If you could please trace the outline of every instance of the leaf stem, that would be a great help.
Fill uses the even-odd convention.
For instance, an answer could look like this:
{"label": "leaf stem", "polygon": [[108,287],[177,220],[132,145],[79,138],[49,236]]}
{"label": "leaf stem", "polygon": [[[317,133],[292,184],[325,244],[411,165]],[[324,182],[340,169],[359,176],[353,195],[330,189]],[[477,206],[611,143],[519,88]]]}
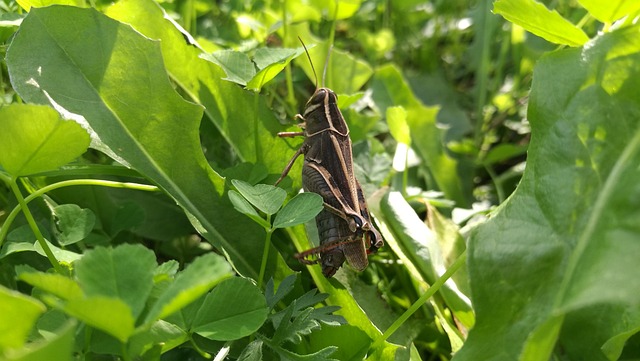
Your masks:
{"label": "leaf stem", "polygon": [[[45,240],[37,225],[35,220],[27,205],[23,196],[18,186],[15,178],[14,177],[10,183],[10,187],[19,203],[19,207],[21,208],[30,227],[35,235],[38,242],[42,248],[53,267],[58,274],[64,274],[64,270],[55,257]],[[6,222],[2,232],[7,227]]]}
{"label": "leaf stem", "polygon": [[466,263],[466,249],[458,258],[431,286],[427,291],[404,312],[380,337],[376,339],[371,348],[375,349],[381,346],[384,341],[385,341],[402,326],[402,324],[408,320],[428,299],[432,297],[449,278]]}
{"label": "leaf stem", "polygon": [[[120,188],[133,189],[147,191],[157,191],[160,189],[155,186],[143,184],[102,180],[90,179],[76,179],[74,180],[70,180],[58,182],[39,189],[32,193],[24,199],[25,205],[35,199],[46,193],[56,189],[70,186],[87,185],[106,186],[104,187]],[[18,205],[10,212],[0,230],[0,246],[1,246],[7,234],[11,224],[21,209],[24,209],[22,205]]]}
{"label": "leaf stem", "polygon": [[[288,104],[288,108],[292,109],[296,109],[296,102],[293,85],[292,76],[291,66],[292,62],[289,62],[285,68],[285,77],[286,81],[287,91],[286,103]],[[284,39],[287,39],[288,35],[287,3],[286,0],[281,0],[282,16],[282,21],[283,27]]]}
{"label": "leaf stem", "polygon": [[490,20],[487,14],[491,13],[491,1],[481,1],[479,6],[483,8],[479,10],[484,14],[481,21],[480,28],[481,28],[480,41],[481,46],[480,59],[476,72],[477,86],[476,111],[475,139],[475,143],[480,152],[483,152],[484,140],[484,133],[488,124],[485,123],[484,114],[484,107],[487,96],[487,87],[489,70],[490,54],[490,45],[492,41],[491,36],[492,31],[491,27]]}
{"label": "leaf stem", "polygon": [[[263,284],[263,280],[266,268],[271,241],[271,236],[275,229],[272,227],[268,228],[265,228],[266,232],[266,236],[262,259],[259,273],[257,286],[261,289]],[[271,224],[271,216],[267,214],[267,223]]]}

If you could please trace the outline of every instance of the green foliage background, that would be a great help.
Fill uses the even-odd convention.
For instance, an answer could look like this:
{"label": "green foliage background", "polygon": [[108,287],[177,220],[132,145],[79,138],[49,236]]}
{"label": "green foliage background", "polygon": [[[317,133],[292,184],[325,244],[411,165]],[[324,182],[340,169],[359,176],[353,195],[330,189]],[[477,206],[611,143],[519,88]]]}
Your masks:
{"label": "green foliage background", "polygon": [[[629,1],[558,1],[544,4],[528,0],[422,2],[418,1],[180,1],[124,0],[108,2],[6,0],[0,3],[1,77],[0,152],[0,360],[182,360],[186,359],[293,360],[631,360],[640,358],[639,280],[640,120],[640,3]],[[350,128],[357,174],[385,243],[362,274],[345,267],[331,280],[324,279],[318,266],[303,267],[292,255],[318,244],[312,218],[321,208],[319,197],[298,194],[302,161],[298,161],[279,188],[271,186],[302,141],[278,138],[277,132],[297,130],[294,120],[315,88],[316,82],[335,90]],[[307,45],[314,72],[297,38]]]}

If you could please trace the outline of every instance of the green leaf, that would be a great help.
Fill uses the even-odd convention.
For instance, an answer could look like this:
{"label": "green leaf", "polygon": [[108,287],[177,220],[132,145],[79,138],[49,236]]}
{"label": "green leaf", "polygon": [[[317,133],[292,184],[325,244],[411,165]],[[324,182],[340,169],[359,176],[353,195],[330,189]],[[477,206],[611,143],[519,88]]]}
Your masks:
{"label": "green leaf", "polygon": [[90,139],[88,134],[81,126],[74,122],[61,119],[58,113],[49,107],[35,105],[14,104],[0,108],[0,163],[6,171],[15,176],[22,176],[55,169],[73,160],[85,152],[89,145]]}
{"label": "green leaf", "polygon": [[[22,98],[31,102],[49,104],[50,100],[73,113],[82,115],[98,137],[93,146],[119,162],[133,168],[164,189],[189,214],[191,222],[211,243],[230,257],[239,271],[250,276],[257,277],[265,237],[259,227],[241,214],[229,211],[231,204],[225,194],[225,180],[212,170],[202,152],[198,130],[203,108],[183,99],[176,93],[164,67],[163,56],[173,78],[196,102],[201,96],[205,101],[208,116],[218,122],[241,160],[262,163],[273,173],[281,170],[282,160],[291,154],[285,142],[274,136],[281,127],[266,105],[235,85],[220,79],[223,72],[215,65],[198,58],[200,51],[185,42],[183,35],[164,15],[160,7],[151,1],[117,2],[108,13],[144,31],[148,37],[91,9],[55,6],[31,9],[7,52],[7,62],[13,85]],[[274,263],[283,261],[275,255],[269,258]],[[76,29],[83,29],[83,36],[78,38]]]}
{"label": "green leaf", "polygon": [[172,284],[164,290],[156,302],[151,308],[146,318],[146,322],[154,321],[169,315],[186,306],[206,293],[214,286],[223,280],[232,276],[232,271],[230,266],[222,257],[212,253],[210,253],[197,258],[183,271],[178,274]]}
{"label": "green leaf", "polygon": [[235,209],[239,212],[246,215],[257,223],[263,227],[267,229],[271,228],[271,225],[257,213],[255,209],[241,194],[234,190],[230,190],[228,195]]}
{"label": "green leaf", "polygon": [[62,275],[37,272],[25,272],[19,274],[19,279],[33,286],[50,293],[62,299],[67,300],[82,298],[84,295],[80,287],[76,281]]}
{"label": "green leaf", "polygon": [[16,1],[26,12],[30,11],[31,7],[42,7],[49,6],[55,4],[64,5],[68,5],[81,7],[87,5],[83,1],[79,0],[18,0]]}
{"label": "green leaf", "polygon": [[282,280],[278,286],[277,291],[274,291],[274,281],[272,277],[268,282],[265,287],[265,297],[269,308],[272,309],[279,302],[288,294],[293,290],[297,276],[295,273],[286,277]]}
{"label": "green leaf", "polygon": [[506,161],[512,158],[526,154],[528,147],[527,145],[517,145],[509,143],[501,144],[494,147],[488,152],[486,156],[483,160],[483,164],[488,165],[492,165]]}
{"label": "green leaf", "polygon": [[340,0],[342,1],[334,0],[312,0],[311,2],[314,6],[316,8],[320,10],[320,13],[325,14],[329,20],[335,20],[346,19],[354,15],[360,7],[362,0]]}
{"label": "green leaf", "polygon": [[622,18],[624,16],[637,14],[640,10],[640,2],[629,0],[616,0],[604,2],[596,0],[579,0],[578,2],[586,9],[587,9],[592,16],[604,23],[611,23]]}
{"label": "green leaf", "polygon": [[11,356],[2,359],[9,361],[30,361],[53,360],[72,360],[74,353],[74,345],[76,333],[76,328],[77,322],[74,320],[70,320],[61,327],[55,330],[55,332],[51,332],[51,337],[31,343],[26,347],[11,353]]}
{"label": "green leaf", "polygon": [[45,306],[40,302],[35,299],[15,291],[0,286],[0,352],[10,348],[18,348],[22,347],[38,317],[46,310]]}
{"label": "green leaf", "polygon": [[200,57],[204,59],[220,66],[226,74],[226,78],[222,79],[237,83],[244,86],[256,75],[256,66],[245,53],[233,50],[220,50],[210,54],[201,54]]}
{"label": "green leaf", "polygon": [[272,341],[277,344],[281,344],[287,341],[295,343],[299,343],[302,339],[302,336],[310,334],[315,329],[319,328],[320,324],[314,318],[310,317],[313,310],[311,307],[298,312],[294,317],[294,312],[296,309],[296,303],[294,300],[286,309],[282,311],[281,320],[276,326],[276,330],[273,336]]}
{"label": "green leaf", "polygon": [[194,320],[193,331],[208,339],[225,341],[239,339],[254,333],[259,329],[267,318],[268,309],[265,298],[257,287],[247,279],[236,277],[227,280],[219,284],[205,299]]}
{"label": "green leaf", "polygon": [[386,118],[391,134],[397,142],[409,145],[411,144],[411,136],[409,127],[407,121],[407,113],[402,106],[395,106],[393,107],[388,107],[386,110]]}
{"label": "green leaf", "polygon": [[[636,25],[597,37],[583,49],[567,49],[544,56],[535,68],[528,112],[532,134],[525,173],[515,193],[495,211],[489,221],[477,227],[469,242],[469,274],[477,322],[463,347],[453,360],[501,359],[548,360],[552,349],[571,350],[572,355],[579,346],[582,354],[599,355],[605,342],[640,327],[640,318],[637,313],[640,265],[636,256],[640,251],[638,220],[640,216],[637,200],[640,193],[640,176],[637,166],[640,162],[640,105],[637,94],[640,84],[640,27]],[[579,333],[563,332],[570,320],[572,329],[593,330],[592,319],[606,314],[606,330],[586,343]]]}
{"label": "green leaf", "polygon": [[544,4],[531,0],[499,0],[494,3],[494,12],[501,15],[509,21],[524,28],[528,31],[549,41],[556,44],[572,46],[581,46],[589,40],[588,36],[580,29],[564,18],[554,10],[551,11],[546,8]]}
{"label": "green leaf", "polygon": [[57,206],[53,210],[53,214],[56,219],[56,237],[62,246],[66,246],[81,241],[90,233],[94,226],[95,222],[95,215],[90,209],[84,208],[84,209],[75,204],[66,204]]}
{"label": "green leaf", "polygon": [[133,317],[136,318],[140,315],[153,286],[153,273],[157,265],[154,253],[141,245],[130,245],[126,244],[113,248],[96,248],[85,253],[84,257],[75,263],[76,274],[81,287],[87,296],[102,296],[118,298],[130,307]]}
{"label": "green leaf", "polygon": [[323,326],[320,330],[316,331],[310,339],[310,343],[309,347],[311,351],[318,351],[332,346],[336,348],[336,352],[330,355],[337,360],[362,360],[366,359],[366,355],[370,344],[370,340],[364,332],[356,327],[347,324],[339,326],[329,327]]}
{"label": "green leaf", "polygon": [[131,354],[139,355],[145,350],[161,345],[163,350],[168,350],[177,347],[185,342],[189,341],[189,336],[186,331],[177,326],[163,320],[155,321],[148,330],[137,330],[136,332],[129,341],[129,347]]}
{"label": "green leaf", "polygon": [[264,184],[258,184],[254,186],[244,181],[234,179],[231,181],[238,191],[238,192],[254,206],[263,212],[269,215],[275,214],[282,206],[287,194],[285,190],[275,186]]}
{"label": "green leaf", "polygon": [[324,207],[324,202],[322,197],[319,194],[306,192],[298,194],[289,201],[277,214],[273,224],[273,228],[284,228],[293,226],[304,223],[315,218],[315,217]]}
{"label": "green leaf", "polygon": [[247,345],[238,358],[239,361],[263,361],[262,352],[262,348],[263,342],[260,340],[254,340]]}
{"label": "green leaf", "polygon": [[[59,262],[63,262],[71,264],[73,262],[81,258],[83,256],[77,253],[60,248],[45,239],[45,241],[51,251],[55,257]],[[33,249],[39,254],[44,257],[46,257],[46,254],[43,249],[39,242],[34,241]],[[36,237],[33,235],[34,239]]]}
{"label": "green leaf", "polygon": [[101,296],[86,297],[88,298],[70,300],[62,308],[65,312],[74,317],[87,324],[103,331],[113,336],[124,344],[134,332],[134,321],[131,308],[120,299],[116,298]]}
{"label": "green leaf", "polygon": [[301,47],[296,49],[280,48],[260,48],[256,50],[253,60],[260,70],[247,84],[247,89],[259,92],[263,86],[281,72],[289,63],[289,62],[303,53],[304,49]]}

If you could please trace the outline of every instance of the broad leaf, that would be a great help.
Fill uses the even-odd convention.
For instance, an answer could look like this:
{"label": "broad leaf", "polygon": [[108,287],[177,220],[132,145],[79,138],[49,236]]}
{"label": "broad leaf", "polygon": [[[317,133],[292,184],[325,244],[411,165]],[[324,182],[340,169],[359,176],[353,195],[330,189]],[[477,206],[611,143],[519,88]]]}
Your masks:
{"label": "broad leaf", "polygon": [[323,198],[319,195],[314,193],[301,193],[292,198],[276,215],[273,225],[274,228],[282,228],[289,227],[304,223],[315,218],[316,215],[320,213],[324,206]]}
{"label": "broad leaf", "polygon": [[15,104],[0,108],[0,164],[8,172],[14,176],[21,176],[55,169],[71,161],[84,153],[89,145],[89,136],[85,130],[74,122],[61,119],[58,113],[49,107],[33,105]]}
{"label": "broad leaf", "polygon": [[116,298],[100,296],[94,296],[81,299],[72,299],[61,307],[66,313],[91,326],[103,331],[111,335],[123,343],[127,341],[134,331],[134,319],[130,307],[120,299]]}
{"label": "broad leaf", "polygon": [[19,279],[35,287],[55,295],[60,298],[66,300],[82,298],[84,295],[80,287],[76,281],[59,274],[52,274],[40,272],[27,272],[19,274]]}
{"label": "broad leaf", "polygon": [[640,2],[631,0],[616,0],[604,2],[597,0],[578,0],[579,3],[588,10],[591,15],[603,23],[611,23],[625,16],[637,14],[640,10]]}
{"label": "broad leaf", "polygon": [[[469,273],[477,323],[455,360],[547,360],[553,348],[562,349],[568,359],[579,359],[578,354],[589,354],[589,360],[605,360],[602,345],[620,344],[619,338],[627,338],[640,327],[638,311],[640,282],[640,265],[637,260],[640,249],[638,240],[640,215],[637,200],[640,194],[640,100],[637,96],[640,80],[640,27],[636,25],[598,37],[581,49],[568,49],[545,55],[535,69],[528,112],[532,133],[526,170],[517,191],[499,208],[488,222],[478,227],[469,242]],[[601,315],[603,309],[608,318],[606,332],[592,333],[587,343],[579,333],[564,332],[565,328],[593,330],[593,314]]]}
{"label": "broad leaf", "polygon": [[216,64],[222,68],[226,74],[225,80],[237,83],[241,85],[245,85],[255,76],[256,72],[255,65],[245,53],[233,50],[220,50],[209,54],[201,54],[201,58]]}
{"label": "broad leaf", "polygon": [[247,279],[236,277],[227,280],[218,285],[205,299],[198,312],[193,325],[193,331],[209,339],[226,341],[239,339],[255,332],[260,328],[266,319],[268,310],[265,298],[257,287]]}
{"label": "broad leaf", "polygon": [[53,230],[56,231],[56,237],[62,246],[66,246],[81,241],[90,233],[94,226],[95,222],[95,214],[89,209],[85,208],[81,208],[77,205],[73,204],[66,204],[57,206],[53,210],[53,214],[56,219],[56,228]]}
{"label": "broad leaf", "polygon": [[263,212],[269,215],[275,214],[281,207],[287,195],[283,189],[271,185],[263,184],[258,184],[254,186],[244,181],[233,179],[232,183],[243,196],[246,199],[254,206]]}
{"label": "broad leaf", "polygon": [[232,271],[230,266],[221,256],[211,253],[201,256],[197,258],[183,271],[178,274],[172,284],[164,290],[156,302],[151,308],[146,317],[146,322],[154,321],[158,319],[163,318],[177,311],[202,296],[214,286],[223,280],[232,276]]}
{"label": "broad leaf", "polygon": [[120,298],[130,307],[133,317],[136,318],[140,315],[153,286],[153,273],[157,265],[153,252],[141,245],[129,245],[125,244],[114,248],[97,248],[86,252],[83,258],[75,263],[76,274],[81,287],[87,296],[102,296]]}
{"label": "broad leaf", "polygon": [[524,28],[532,33],[545,39],[550,42],[563,45],[574,46],[581,46],[589,40],[588,36],[582,30],[571,23],[555,11],[548,10],[545,5],[534,0],[499,0],[494,3],[494,12],[501,15],[506,19]]}
{"label": "broad leaf", "polygon": [[230,190],[228,194],[230,200],[236,210],[241,213],[244,214],[265,228],[270,228],[271,226],[265,219],[260,216],[252,205],[241,194],[234,190]]}
{"label": "broad leaf", "polygon": [[386,118],[389,128],[389,130],[396,141],[407,145],[411,145],[411,135],[409,127],[407,123],[407,113],[402,106],[395,106],[391,107],[388,107],[386,111]]}

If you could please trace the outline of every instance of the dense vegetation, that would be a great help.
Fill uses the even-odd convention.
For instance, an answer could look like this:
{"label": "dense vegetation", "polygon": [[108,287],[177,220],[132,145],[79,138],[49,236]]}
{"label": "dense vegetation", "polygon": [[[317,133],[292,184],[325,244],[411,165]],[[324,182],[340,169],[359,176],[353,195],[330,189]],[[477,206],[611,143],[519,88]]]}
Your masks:
{"label": "dense vegetation", "polygon": [[[206,359],[273,360],[630,360],[640,358],[640,293],[640,213],[640,24],[640,3],[632,1],[562,0],[543,5],[532,0],[465,1],[295,0],[272,1],[120,0],[116,2],[71,0],[4,0],[0,5],[1,72],[0,129],[0,360],[195,360]],[[273,185],[302,140],[277,137],[278,132],[298,130],[296,117],[319,83],[335,91],[351,132],[356,172],[386,245],[369,258],[369,267],[358,273],[346,266],[328,280],[317,266],[303,266],[293,255],[319,244],[313,218],[323,207],[317,194],[301,194],[301,159],[278,187]],[[309,63],[299,39],[309,48]]]}

